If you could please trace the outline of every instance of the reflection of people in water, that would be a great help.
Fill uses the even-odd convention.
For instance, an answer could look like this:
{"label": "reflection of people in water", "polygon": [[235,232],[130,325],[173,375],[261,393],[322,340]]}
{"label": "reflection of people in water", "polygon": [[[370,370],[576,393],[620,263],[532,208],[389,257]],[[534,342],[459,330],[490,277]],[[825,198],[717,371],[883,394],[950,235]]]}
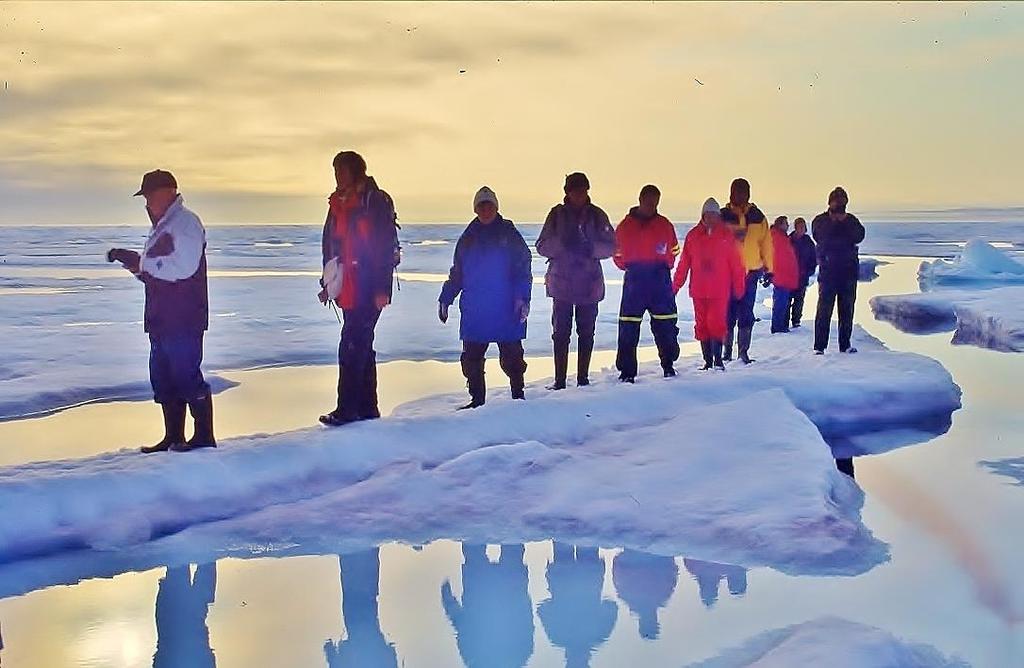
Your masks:
{"label": "reflection of people in water", "polygon": [[548,637],[553,645],[564,648],[567,668],[583,668],[588,666],[593,651],[609,637],[617,619],[617,606],[614,601],[602,598],[605,565],[596,548],[573,547],[555,542],[553,561],[548,564],[546,573],[550,597],[539,605],[538,614]]}
{"label": "reflection of people in water", "polygon": [[386,639],[381,631],[378,612],[379,566],[379,548],[366,551],[339,556],[342,592],[342,612],[347,633],[345,639],[337,642],[327,641],[324,647],[325,655],[330,668],[357,666],[364,668],[385,668],[397,665],[396,650]]}
{"label": "reflection of people in water", "polygon": [[612,567],[613,582],[619,597],[639,619],[639,630],[642,638],[650,640],[657,639],[659,635],[658,609],[665,606],[673,593],[677,583],[679,570],[674,558],[654,555],[628,549],[615,556]]}
{"label": "reflection of people in water", "polygon": [[153,661],[153,668],[211,668],[215,666],[215,656],[210,646],[209,633],[206,619],[209,606],[214,601],[216,585],[216,563],[198,565],[193,578],[189,566],[168,567],[165,575],[160,581],[156,600],[155,617],[158,639]]}
{"label": "reflection of people in water", "polygon": [[717,602],[719,585],[723,577],[727,580],[729,591],[732,595],[741,595],[746,593],[747,588],[746,569],[739,566],[697,560],[688,558],[683,560],[686,570],[690,572],[698,582],[700,597],[705,606],[710,608]]}
{"label": "reflection of people in water", "polygon": [[528,571],[523,561],[524,547],[520,544],[502,546],[498,563],[491,563],[487,558],[485,545],[462,545],[464,562],[462,568],[462,598],[461,603],[454,597],[449,581],[441,587],[442,605],[456,633],[457,644],[465,665],[470,668],[522,668],[533,653],[533,612],[528,590]]}

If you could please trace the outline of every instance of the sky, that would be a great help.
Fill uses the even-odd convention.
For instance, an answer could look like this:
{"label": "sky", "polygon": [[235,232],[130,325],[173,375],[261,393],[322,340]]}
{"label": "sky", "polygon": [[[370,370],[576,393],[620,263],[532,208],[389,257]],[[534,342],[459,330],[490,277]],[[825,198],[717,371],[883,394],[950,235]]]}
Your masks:
{"label": "sky", "polygon": [[393,196],[402,223],[471,220],[473,192],[485,183],[496,190],[506,218],[537,222],[561,198],[564,175],[577,169],[590,175],[592,199],[618,220],[648,181],[662,188],[662,211],[678,220],[696,220],[705,197],[727,198],[729,181],[740,175],[752,182],[753,199],[770,215],[813,215],[837,183],[848,188],[853,212],[1021,206],[1024,145],[1024,3],[956,4],[440,3],[185,3],[1,3],[0,15],[0,224],[134,224],[145,220],[141,202],[131,199],[143,172],[159,167],[174,171],[184,196],[206,223],[321,223],[333,184],[332,157],[343,148],[362,152],[379,184]]}

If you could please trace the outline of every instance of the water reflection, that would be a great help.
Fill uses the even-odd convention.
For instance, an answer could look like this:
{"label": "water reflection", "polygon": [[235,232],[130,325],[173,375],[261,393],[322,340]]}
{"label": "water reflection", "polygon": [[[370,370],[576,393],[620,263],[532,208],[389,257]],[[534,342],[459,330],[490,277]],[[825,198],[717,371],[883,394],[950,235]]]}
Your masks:
{"label": "water reflection", "polygon": [[339,556],[342,597],[342,613],[347,633],[345,639],[334,642],[328,640],[323,647],[329,668],[352,667],[359,666],[363,667],[384,668],[398,665],[395,647],[386,641],[380,627],[378,608],[379,580],[379,547],[370,550]]}
{"label": "water reflection", "polygon": [[626,549],[615,557],[612,568],[613,582],[619,597],[638,618],[640,636],[648,641],[659,638],[660,628],[658,617],[658,610],[666,605],[674,592],[678,579],[679,569],[674,558],[649,554],[633,550]]}
{"label": "water reflection", "polygon": [[458,649],[465,665],[471,668],[520,668],[526,664],[534,650],[533,639],[534,630],[532,605],[528,590],[528,571],[523,559],[525,550],[522,544],[501,545],[499,561],[493,563],[488,560],[485,545],[463,544],[462,601],[458,601],[453,594],[450,583],[446,580],[441,589],[441,598],[445,612],[455,631]]}
{"label": "water reflection", "polygon": [[198,565],[193,578],[189,566],[168,567],[165,575],[160,581],[156,600],[155,617],[158,638],[156,651],[153,657],[153,668],[206,668],[215,666],[215,657],[210,645],[207,615],[209,607],[214,601],[216,585],[216,563]]}
{"label": "water reflection", "polygon": [[1017,486],[1024,486],[1024,457],[990,461],[981,461],[980,464],[984,466],[994,473],[1014,479]]}
{"label": "water reflection", "polygon": [[694,559],[684,558],[683,562],[686,569],[696,580],[698,584],[700,599],[706,607],[711,608],[718,601],[720,584],[723,579],[727,581],[729,593],[735,596],[740,596],[746,593],[747,587],[747,569],[739,566],[703,561]]}
{"label": "water reflection", "polygon": [[551,644],[564,649],[567,668],[582,668],[588,666],[594,650],[609,638],[617,618],[617,605],[612,601],[601,597],[606,565],[595,548],[576,547],[556,542],[553,545],[553,558],[547,567],[546,576],[550,597],[538,606],[538,615]]}

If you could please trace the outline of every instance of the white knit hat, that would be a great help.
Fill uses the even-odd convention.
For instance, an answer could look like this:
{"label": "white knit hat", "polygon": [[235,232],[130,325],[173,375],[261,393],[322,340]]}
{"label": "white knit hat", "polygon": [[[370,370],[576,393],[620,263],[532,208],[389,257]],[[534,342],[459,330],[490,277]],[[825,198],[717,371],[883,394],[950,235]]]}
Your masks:
{"label": "white knit hat", "polygon": [[718,214],[721,212],[721,208],[718,203],[714,198],[708,198],[705,202],[702,209],[702,216],[706,213],[713,213]]}
{"label": "white knit hat", "polygon": [[474,210],[483,202],[492,202],[497,209],[498,207],[498,198],[492,189],[487,186],[484,186],[479,189],[474,197],[473,204]]}

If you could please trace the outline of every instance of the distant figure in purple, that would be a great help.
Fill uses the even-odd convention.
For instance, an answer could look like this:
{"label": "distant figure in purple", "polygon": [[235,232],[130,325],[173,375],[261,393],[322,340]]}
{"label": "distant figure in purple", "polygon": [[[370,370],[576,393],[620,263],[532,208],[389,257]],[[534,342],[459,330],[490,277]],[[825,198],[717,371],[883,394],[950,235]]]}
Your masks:
{"label": "distant figure in purple", "polygon": [[807,225],[805,219],[798,216],[794,221],[794,230],[789,237],[798,261],[799,273],[798,288],[792,292],[790,297],[791,307],[791,326],[795,328],[801,326],[806,291],[810,278],[817,271],[817,248],[812,238],[807,232]]}
{"label": "distant figure in purple", "polygon": [[531,252],[522,236],[512,222],[499,216],[497,195],[486,185],[476,193],[473,203],[476,215],[456,243],[452,267],[439,297],[438,316],[441,323],[447,323],[450,305],[459,297],[460,323],[460,337],[463,343],[461,365],[471,400],[459,409],[470,409],[484,405],[486,396],[485,373],[485,355],[490,343],[498,343],[500,367],[509,377],[512,399],[525,399],[524,376],[527,367],[522,341],[525,337],[532,289]]}
{"label": "distant figure in purple", "polygon": [[[211,391],[202,374],[203,340],[209,319],[205,230],[198,216],[185,207],[174,176],[169,171],[155,170],[144,175],[141,186],[134,196],[144,196],[152,228],[141,253],[116,247],[107,253],[108,262],[117,261],[145,284],[144,329],[150,337],[150,378],[155,401],[161,405],[164,421],[164,437],[156,444],[141,448],[143,454],[170,450],[183,451],[216,446],[213,427],[213,411]],[[194,436],[186,442],[184,435],[187,405],[194,419]]]}
{"label": "distant figure in purple", "polygon": [[864,240],[866,230],[855,216],[847,212],[848,198],[846,191],[841,187],[836,187],[830,194],[828,200],[828,210],[816,216],[812,222],[812,236],[817,244],[819,268],[819,293],[815,323],[814,354],[823,354],[828,345],[832,315],[838,299],[838,336],[840,353],[856,353],[857,349],[851,345],[851,340],[859,270],[858,244]]}

